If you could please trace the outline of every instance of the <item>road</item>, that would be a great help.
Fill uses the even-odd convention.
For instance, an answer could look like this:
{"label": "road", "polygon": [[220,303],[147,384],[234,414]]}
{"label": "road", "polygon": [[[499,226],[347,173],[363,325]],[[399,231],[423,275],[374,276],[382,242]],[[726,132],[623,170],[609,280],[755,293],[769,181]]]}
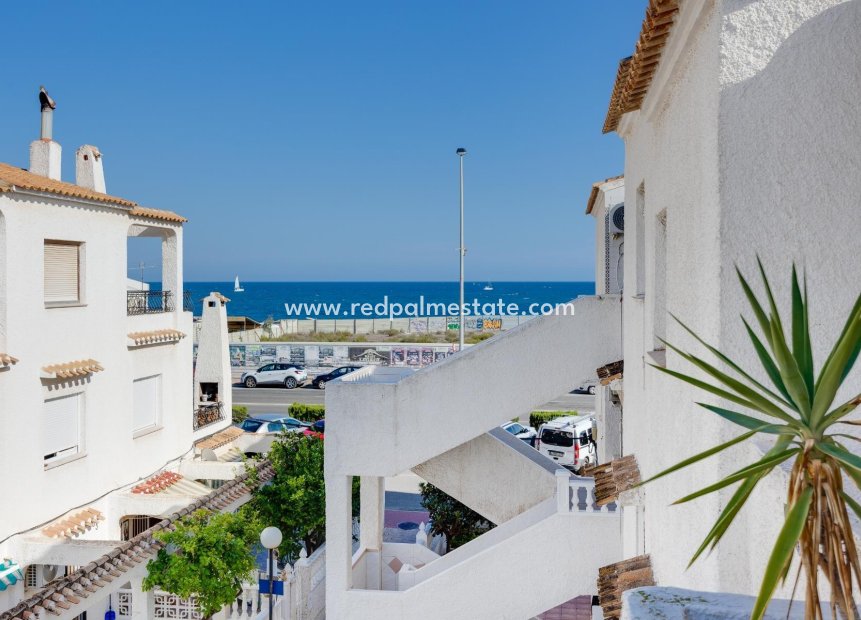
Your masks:
{"label": "road", "polygon": [[[324,404],[325,390],[319,390],[310,386],[296,388],[292,390],[288,390],[280,386],[259,386],[253,389],[248,389],[235,382],[233,389],[233,404],[247,406],[250,414],[270,412],[275,413],[286,413],[290,404],[295,402],[317,404]],[[569,394],[561,395],[537,409],[546,410],[576,410],[580,412],[589,412],[594,411],[594,397],[587,394]]]}

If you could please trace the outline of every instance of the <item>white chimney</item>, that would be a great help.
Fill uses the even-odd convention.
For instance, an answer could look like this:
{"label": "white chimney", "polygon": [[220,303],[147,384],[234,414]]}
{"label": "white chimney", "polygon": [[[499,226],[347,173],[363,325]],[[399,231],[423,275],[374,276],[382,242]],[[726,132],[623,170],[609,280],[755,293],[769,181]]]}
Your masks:
{"label": "white chimney", "polygon": [[106,188],[103,168],[102,155],[97,147],[90,145],[83,145],[76,152],[76,185],[101,193],[106,193]]}
{"label": "white chimney", "polygon": [[52,140],[53,111],[56,107],[56,103],[48,94],[43,85],[39,94],[41,110],[41,122],[40,139],[32,142],[30,146],[30,172],[56,180],[61,180],[61,146]]}

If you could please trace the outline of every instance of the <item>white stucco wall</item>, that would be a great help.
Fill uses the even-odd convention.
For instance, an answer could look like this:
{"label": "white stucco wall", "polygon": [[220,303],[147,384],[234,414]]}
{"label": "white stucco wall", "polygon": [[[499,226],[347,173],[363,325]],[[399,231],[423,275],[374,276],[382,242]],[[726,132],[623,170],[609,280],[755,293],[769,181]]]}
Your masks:
{"label": "white stucco wall", "polygon": [[[529,460],[522,455],[516,442],[525,443],[505,431],[493,435],[488,432],[413,468],[416,474],[496,524],[512,518],[553,495],[556,485],[554,472],[557,467],[551,460],[538,453],[536,460]],[[539,458],[548,462],[544,466],[536,462]]]}
{"label": "white stucco wall", "polygon": [[[774,279],[781,305],[787,308],[789,271],[793,260],[806,267],[812,304],[815,357],[820,364],[859,290],[861,264],[850,256],[861,232],[858,208],[861,129],[855,105],[861,92],[861,79],[853,55],[861,40],[861,3],[817,0],[789,3],[774,0],[691,1],[683,3],[673,33],[642,109],[626,116],[619,127],[626,144],[626,206],[633,206],[641,182],[645,189],[645,294],[642,299],[624,295],[625,367],[624,452],[636,454],[644,477],[737,434],[737,429],[692,404],[705,395],[666,378],[646,365],[654,346],[655,312],[671,311],[745,367],[758,367],[755,354],[745,341],[738,315],[748,311],[734,273],[734,263],[754,277],[755,253],[759,253]],[[686,572],[687,562],[730,494],[715,494],[682,507],[669,507],[670,502],[740,467],[758,452],[753,444],[647,486],[644,492],[646,522],[641,541],[651,556],[659,584],[753,594],[768,556],[762,540],[773,540],[783,516],[783,478],[779,472],[760,484],[757,494],[715,552]],[[654,290],[662,269],[655,259],[657,214],[667,210],[666,308],[655,302]],[[636,276],[636,211],[626,207],[626,282]],[[667,320],[667,339],[692,351],[703,352],[677,325]],[[667,366],[691,372],[691,368],[669,353]],[[858,370],[850,380],[857,391]]]}
{"label": "white stucco wall", "polygon": [[[0,516],[0,557],[9,544],[11,535],[48,522],[75,506],[86,505],[106,493],[151,474],[192,447],[191,314],[182,312],[181,301],[173,313],[128,317],[126,298],[127,235],[132,222],[125,211],[45,197],[23,197],[19,194],[0,195],[0,221],[6,222],[6,242],[0,246],[0,265],[5,264],[6,286],[0,290],[0,296],[5,300],[7,333],[4,344],[21,362],[0,374],[0,405],[0,465],[9,475],[3,494],[3,506],[15,506]],[[86,456],[45,470],[41,442],[44,433],[43,406],[46,398],[83,391],[84,397],[82,436]],[[45,238],[84,242],[83,280],[84,304],[72,307],[45,308],[43,288],[43,246]],[[132,380],[156,374],[162,375],[162,409],[160,425],[156,431],[134,438],[132,430]],[[41,380],[41,366],[89,358],[97,360],[105,370],[75,381]],[[174,328],[190,335],[178,343],[128,348],[127,333],[162,328]],[[181,292],[181,227],[148,220],[148,225],[168,230],[179,253],[172,262],[173,274],[169,276]]]}

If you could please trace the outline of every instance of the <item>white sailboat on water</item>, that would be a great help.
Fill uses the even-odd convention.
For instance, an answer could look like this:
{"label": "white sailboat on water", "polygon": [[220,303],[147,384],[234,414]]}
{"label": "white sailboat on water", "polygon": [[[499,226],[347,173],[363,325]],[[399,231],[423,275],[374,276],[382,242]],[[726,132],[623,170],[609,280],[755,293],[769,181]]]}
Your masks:
{"label": "white sailboat on water", "polygon": [[486,291],[494,291],[492,283],[488,282],[484,287],[483,290]]}
{"label": "white sailboat on water", "polygon": [[234,292],[244,292],[244,288],[242,288],[238,276],[236,276],[235,281],[234,288]]}

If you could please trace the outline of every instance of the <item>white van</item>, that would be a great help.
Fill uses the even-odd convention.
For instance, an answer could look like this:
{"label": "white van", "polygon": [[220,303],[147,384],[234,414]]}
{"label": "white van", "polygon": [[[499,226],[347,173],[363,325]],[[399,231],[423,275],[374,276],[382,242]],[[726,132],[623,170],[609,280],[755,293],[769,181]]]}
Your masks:
{"label": "white van", "polygon": [[560,465],[579,473],[585,468],[597,465],[597,426],[595,418],[588,415],[582,416],[567,416],[554,419],[542,425],[538,432],[537,447],[540,452]]}

